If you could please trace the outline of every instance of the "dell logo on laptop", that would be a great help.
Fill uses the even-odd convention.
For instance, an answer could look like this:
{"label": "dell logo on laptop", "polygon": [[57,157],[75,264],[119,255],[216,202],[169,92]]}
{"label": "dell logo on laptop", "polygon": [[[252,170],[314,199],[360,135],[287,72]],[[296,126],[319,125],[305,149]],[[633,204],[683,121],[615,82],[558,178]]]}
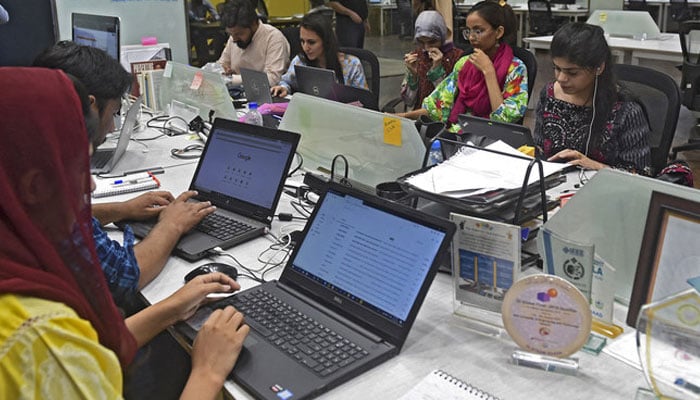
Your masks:
{"label": "dell logo on laptop", "polygon": [[337,296],[334,296],[333,299],[336,303],[341,304],[343,304],[343,299]]}

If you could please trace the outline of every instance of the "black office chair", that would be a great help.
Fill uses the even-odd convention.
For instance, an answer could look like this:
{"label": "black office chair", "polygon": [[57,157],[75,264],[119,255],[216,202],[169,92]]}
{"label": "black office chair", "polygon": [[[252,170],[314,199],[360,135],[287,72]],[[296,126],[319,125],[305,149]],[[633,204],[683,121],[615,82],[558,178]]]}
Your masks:
{"label": "black office chair", "polygon": [[683,22],[689,20],[693,18],[693,14],[688,4],[688,0],[670,0],[668,12],[672,20],[678,22]]}
{"label": "black office chair", "polygon": [[534,89],[538,68],[537,60],[534,54],[528,50],[522,47],[512,46],[513,50],[514,56],[520,59],[525,65],[527,70],[528,76],[527,82],[528,86],[528,104],[532,98],[532,90]]}
{"label": "black office chair", "polygon": [[549,0],[528,0],[528,7],[529,34],[532,36],[542,36],[551,35],[562,25],[569,20],[565,18],[553,17]]}
{"label": "black office chair", "polygon": [[[692,32],[695,35],[700,34],[700,21],[685,21],[680,24],[679,31],[679,35],[683,57],[682,72],[680,89],[682,93],[682,104],[692,111],[697,119],[700,114],[700,47],[697,41],[693,42],[690,36]],[[700,123],[692,128],[689,141],[687,144],[674,147],[672,150],[672,159],[676,158],[677,153],[685,151],[696,150],[700,150]]]}
{"label": "black office chair", "polygon": [[646,0],[628,0],[626,8],[627,10],[644,11],[649,11],[649,9]]}
{"label": "black office chair", "polygon": [[615,64],[613,70],[619,84],[630,92],[642,106],[646,113],[650,127],[651,133],[649,140],[651,151],[651,165],[654,176],[667,165],[669,153],[675,132],[679,114],[681,98],[679,89],[674,79],[662,72],[641,66],[622,64]]}
{"label": "black office chair", "polygon": [[361,61],[366,79],[369,87],[369,91],[374,95],[375,100],[374,104],[379,104],[380,82],[380,66],[376,55],[369,50],[356,48],[342,47],[339,51],[358,57]]}
{"label": "black office chair", "polygon": [[298,54],[302,51],[300,40],[300,31],[298,26],[288,26],[280,29],[283,34],[287,40],[290,46],[290,61]]}

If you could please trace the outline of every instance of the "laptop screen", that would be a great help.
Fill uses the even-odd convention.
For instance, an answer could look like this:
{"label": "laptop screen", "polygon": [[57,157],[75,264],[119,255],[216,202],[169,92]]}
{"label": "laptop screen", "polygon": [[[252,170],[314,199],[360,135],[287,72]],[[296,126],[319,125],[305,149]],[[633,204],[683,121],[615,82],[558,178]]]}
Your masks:
{"label": "laptop screen", "polygon": [[[207,148],[200,161],[196,176],[193,180],[192,188],[202,193],[207,193],[214,196],[221,195],[240,200],[268,209],[272,208],[278,193],[278,186],[287,170],[286,166],[293,148],[293,143],[286,141],[245,132],[242,130],[224,129],[215,125],[208,139]],[[246,126],[250,129],[265,129],[261,127]]]}
{"label": "laptop screen", "polygon": [[446,234],[443,230],[432,228],[377,208],[358,198],[329,190],[318,209],[305,237],[298,249],[291,269],[319,283],[346,301],[350,301],[369,309],[402,326],[407,320]]}

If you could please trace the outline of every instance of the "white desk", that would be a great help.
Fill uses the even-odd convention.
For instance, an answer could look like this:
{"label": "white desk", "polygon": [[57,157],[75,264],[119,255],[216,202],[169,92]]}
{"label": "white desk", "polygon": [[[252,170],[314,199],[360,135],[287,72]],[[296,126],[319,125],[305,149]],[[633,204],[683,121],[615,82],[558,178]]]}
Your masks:
{"label": "white desk", "polygon": [[[518,19],[517,46],[522,46],[524,38],[529,32],[529,24],[528,11],[529,9],[527,4],[515,4],[511,6]],[[578,8],[578,6],[571,6],[571,8],[562,8],[560,7],[552,8],[552,16],[562,16],[574,21],[586,18],[588,15],[588,8]],[[467,13],[476,2],[470,1],[465,1],[456,4],[457,9],[460,14]],[[462,34],[458,32],[457,34]]]}
{"label": "white desk", "polygon": [[[670,0],[647,0],[647,6],[657,7],[659,11],[656,22],[662,32],[667,32],[667,23],[670,16]],[[700,0],[688,0],[688,6],[692,8],[696,7],[700,7]],[[627,5],[629,1],[625,0],[625,5]]]}
{"label": "white desk", "polygon": [[[679,39],[677,34],[664,34],[664,40],[637,40],[628,38],[608,37],[608,43],[615,58],[617,63],[629,63],[635,65],[639,65],[641,60],[645,59],[666,61],[678,64],[682,62],[682,52]],[[542,36],[526,38],[524,40],[533,52],[538,49],[549,50],[552,38],[552,36]]]}
{"label": "white desk", "polygon": [[[517,366],[507,363],[514,346],[510,341],[480,335],[466,329],[464,321],[452,314],[452,277],[439,273],[431,288],[404,347],[400,355],[325,394],[323,399],[394,399],[406,392],[418,381],[433,369],[440,368],[491,393],[505,399],[548,399],[633,398],[637,388],[646,384],[641,372],[620,362],[605,354],[595,356],[585,353],[576,354],[580,359],[581,369],[578,376],[565,376]],[[163,138],[149,143],[149,153],[142,153],[142,146],[131,143],[127,153],[119,165],[118,171],[150,166],[178,164],[180,160],[171,160],[169,149],[193,142],[184,136]],[[160,301],[182,286],[184,275],[199,263],[192,264],[173,256],[161,272],[142,292],[145,298],[152,303]],[[186,189],[196,164],[189,165],[165,169],[165,174],[159,175],[163,188],[176,194]],[[257,256],[273,242],[270,238],[262,237],[229,249],[243,264],[254,268],[260,266]],[[232,381],[227,381],[224,389],[238,399],[252,398]],[[280,203],[280,211],[288,211],[290,197],[284,194]],[[240,278],[243,289],[256,285],[247,278]],[[274,220],[271,231],[277,233],[283,224]],[[616,317],[620,321],[625,318],[624,311],[618,306]],[[135,134],[137,138],[151,136],[153,132]],[[119,200],[130,197],[125,195],[117,198],[107,198],[103,201]],[[276,278],[281,270],[276,270],[269,278]],[[223,262],[231,263],[226,257],[220,257]]]}

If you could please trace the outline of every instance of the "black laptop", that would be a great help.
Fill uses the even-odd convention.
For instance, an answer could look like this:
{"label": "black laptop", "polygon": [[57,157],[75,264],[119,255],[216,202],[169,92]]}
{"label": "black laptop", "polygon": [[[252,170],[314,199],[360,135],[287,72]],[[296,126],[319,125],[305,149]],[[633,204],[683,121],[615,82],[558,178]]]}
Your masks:
{"label": "black laptop", "polygon": [[[495,142],[500,140],[516,149],[524,145],[535,147],[534,140],[529,128],[527,126],[502,122],[465,114],[458,115],[458,122],[461,128],[461,134],[454,134],[444,132],[440,134],[441,138],[462,142],[471,142],[474,146],[484,147]],[[442,141],[441,146],[445,159],[450,157],[458,150],[460,146],[453,143]]]}
{"label": "black laptop", "polygon": [[281,97],[271,97],[271,89],[267,74],[263,72],[244,68],[241,68],[240,71],[247,102],[255,102],[259,105],[270,103],[282,103],[289,102],[289,99]]}
{"label": "black laptop", "polygon": [[243,313],[252,331],[244,343],[244,348],[232,372],[233,379],[257,398],[270,399],[301,399],[317,396],[399,354],[438,268],[440,259],[446,253],[455,229],[452,223],[333,182],[318,202],[297,246],[278,281],[271,281],[239,293],[210,307],[222,307],[230,303]]}
{"label": "black laptop", "polygon": [[[188,260],[194,261],[205,257],[210,249],[217,247],[227,248],[262,235],[271,224],[300,136],[295,133],[217,118],[214,123],[190,185],[189,189],[198,191],[198,195],[191,201],[210,201],[218,209],[181,238],[177,244],[174,253]],[[156,222],[129,222],[137,236],[145,237]]]}
{"label": "black laptop", "polygon": [[307,94],[339,102],[345,103],[358,102],[362,104],[363,108],[379,111],[376,97],[371,91],[364,89],[337,83],[335,78],[335,74],[333,70],[300,65],[295,65],[295,72],[298,86],[297,91]]}
{"label": "black laptop", "polygon": [[127,112],[121,128],[119,138],[117,142],[116,147],[103,149],[97,149],[93,154],[91,158],[91,173],[96,174],[108,173],[112,171],[115,166],[125,153],[134,130],[142,101],[142,97],[139,97],[132,103]]}

